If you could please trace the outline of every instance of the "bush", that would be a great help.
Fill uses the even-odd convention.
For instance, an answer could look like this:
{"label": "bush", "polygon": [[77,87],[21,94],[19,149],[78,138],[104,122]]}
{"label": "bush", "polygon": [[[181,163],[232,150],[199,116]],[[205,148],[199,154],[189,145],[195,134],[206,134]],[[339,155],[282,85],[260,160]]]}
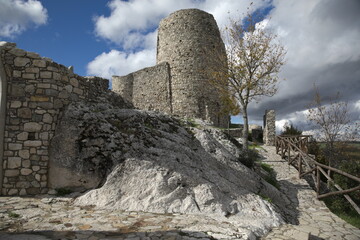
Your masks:
{"label": "bush", "polygon": [[255,163],[259,158],[259,157],[258,153],[254,150],[248,149],[247,151],[242,153],[242,155],[238,158],[240,162],[249,168],[253,168],[253,167]]}
{"label": "bush", "polygon": [[69,194],[73,192],[72,190],[64,188],[60,188],[56,189],[56,196],[64,196]]}
{"label": "bush", "polygon": [[285,124],[283,128],[283,130],[280,135],[301,135],[302,133],[302,131],[298,129],[294,126],[292,124],[288,125],[290,124]]}

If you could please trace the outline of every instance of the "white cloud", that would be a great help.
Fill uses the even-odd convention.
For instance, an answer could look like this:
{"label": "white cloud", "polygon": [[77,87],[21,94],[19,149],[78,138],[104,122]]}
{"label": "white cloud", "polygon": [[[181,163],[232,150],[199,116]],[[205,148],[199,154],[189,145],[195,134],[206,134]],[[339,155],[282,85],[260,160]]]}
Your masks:
{"label": "white cloud", "polygon": [[34,0],[30,0],[26,1],[22,0],[0,0],[0,36],[4,37],[8,37],[12,38],[24,31],[30,26],[33,25],[37,26],[42,25],[46,23],[48,18],[47,11],[42,5],[40,1]]}
{"label": "white cloud", "polygon": [[[229,17],[237,18],[242,16],[252,1],[250,0],[242,1],[222,0],[224,1],[212,0],[206,0],[202,1],[194,0],[135,0],[127,2],[119,0],[112,0],[108,5],[111,11],[110,16],[98,16],[94,18],[95,24],[95,32],[97,36],[118,44],[125,49],[131,49],[135,47],[145,47],[146,39],[149,29],[152,31],[158,27],[160,20],[176,10],[187,8],[198,8],[213,14],[221,28],[228,22]],[[269,4],[269,1],[258,1],[252,5],[254,9]]]}
{"label": "white cloud", "polygon": [[[334,0],[325,1],[323,0],[301,1],[283,1],[277,0],[273,3],[275,7],[272,12],[270,24],[276,31],[288,50],[288,64],[313,69],[329,64],[334,64],[350,60],[356,60],[360,59],[360,31],[358,19],[355,23],[350,22],[341,24],[339,19],[345,16],[331,16],[327,11],[337,11],[332,3]],[[338,2],[339,8],[342,5],[349,5],[350,1],[345,2]],[[345,26],[343,24],[349,24],[354,27]]]}
{"label": "white cloud", "polygon": [[[154,65],[156,56],[156,48],[157,30],[160,20],[176,10],[187,8],[198,8],[213,14],[219,26],[224,26],[227,22],[230,16],[234,18],[242,16],[252,1],[250,0],[242,1],[222,0],[224,1],[212,0],[206,0],[202,1],[196,0],[135,0],[126,2],[118,0],[112,0],[107,4],[111,11],[110,16],[98,16],[94,18],[95,28],[95,34],[99,37],[117,44],[121,49],[121,51],[115,50],[99,55],[93,61],[88,64],[88,74],[97,75],[109,78],[113,75],[123,75],[140,69],[144,67]],[[261,1],[253,5],[254,10],[261,5],[266,5],[270,1]]]}
{"label": "white cloud", "polygon": [[114,75],[125,75],[129,73],[133,72],[145,67],[151,66],[155,64],[156,53],[156,49],[147,49],[137,52],[128,54],[124,52],[116,50],[112,50],[107,53],[103,53],[95,58],[93,61],[88,64],[87,69],[88,74],[95,75],[110,79]]}

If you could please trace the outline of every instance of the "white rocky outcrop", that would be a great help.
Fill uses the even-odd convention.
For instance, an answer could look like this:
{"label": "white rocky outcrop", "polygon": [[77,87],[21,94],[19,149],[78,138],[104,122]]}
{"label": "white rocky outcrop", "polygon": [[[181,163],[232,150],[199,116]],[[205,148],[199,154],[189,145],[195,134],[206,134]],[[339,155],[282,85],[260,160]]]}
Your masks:
{"label": "white rocky outcrop", "polygon": [[[201,122],[197,122],[191,127],[172,117],[158,113],[129,109],[118,109],[107,103],[81,103],[70,104],[64,113],[57,130],[51,149],[51,163],[57,171],[56,176],[65,172],[73,176],[68,181],[63,182],[57,187],[79,187],[85,178],[92,179],[92,183],[84,188],[93,188],[75,200],[77,205],[95,205],[100,208],[119,209],[127,211],[138,211],[164,213],[203,214],[219,220],[229,222],[236,226],[249,237],[255,235],[259,236],[284,222],[280,212],[282,197],[278,190],[240,162],[241,150],[231,142],[224,133]],[[266,196],[272,199],[273,203],[264,200],[261,196]],[[74,185],[75,180],[80,181]]]}

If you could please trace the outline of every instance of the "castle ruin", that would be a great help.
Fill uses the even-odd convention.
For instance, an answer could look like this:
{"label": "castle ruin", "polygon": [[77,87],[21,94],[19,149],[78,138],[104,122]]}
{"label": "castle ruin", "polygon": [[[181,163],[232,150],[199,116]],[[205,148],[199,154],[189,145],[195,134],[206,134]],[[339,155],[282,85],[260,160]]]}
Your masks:
{"label": "castle ruin", "polygon": [[[49,192],[49,147],[55,133],[59,118],[68,104],[82,100],[91,101],[102,92],[108,91],[108,80],[97,77],[83,77],[73,73],[72,69],[56,63],[47,58],[43,58],[36,53],[25,51],[16,47],[15,43],[0,42],[0,195],[34,195]],[[214,59],[226,59],[211,57],[217,55],[226,56],[224,45],[221,39],[218,27],[212,15],[197,9],[188,9],[175,12],[161,21],[159,28],[157,56],[157,66],[143,69],[123,77],[113,76],[113,91],[118,93],[136,107],[140,109],[158,111],[187,118],[201,118],[221,127],[228,126],[229,117],[221,113],[219,94],[209,83],[211,75],[207,66],[225,63]]]}
{"label": "castle ruin", "polygon": [[222,113],[220,97],[218,91],[209,83],[209,79],[213,77],[210,66],[226,65],[226,54],[224,44],[221,38],[218,26],[214,18],[211,14],[205,12],[197,9],[186,9],[174,12],[160,22],[158,31],[157,52],[157,65],[153,67],[143,69],[125,76],[114,76],[112,80],[112,90],[119,93],[126,99],[134,104],[135,107],[146,110],[155,110],[187,118],[200,118],[208,121],[219,127],[228,127],[229,117]]}

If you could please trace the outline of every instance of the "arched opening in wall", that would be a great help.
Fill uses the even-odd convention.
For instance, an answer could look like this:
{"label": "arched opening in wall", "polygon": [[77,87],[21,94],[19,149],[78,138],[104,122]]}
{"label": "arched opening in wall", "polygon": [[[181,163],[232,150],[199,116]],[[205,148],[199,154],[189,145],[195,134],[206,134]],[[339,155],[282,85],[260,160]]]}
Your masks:
{"label": "arched opening in wall", "polygon": [[5,126],[6,106],[6,101],[7,85],[7,81],[3,64],[1,58],[0,59],[0,196],[2,193],[3,171],[3,156],[4,144]]}

